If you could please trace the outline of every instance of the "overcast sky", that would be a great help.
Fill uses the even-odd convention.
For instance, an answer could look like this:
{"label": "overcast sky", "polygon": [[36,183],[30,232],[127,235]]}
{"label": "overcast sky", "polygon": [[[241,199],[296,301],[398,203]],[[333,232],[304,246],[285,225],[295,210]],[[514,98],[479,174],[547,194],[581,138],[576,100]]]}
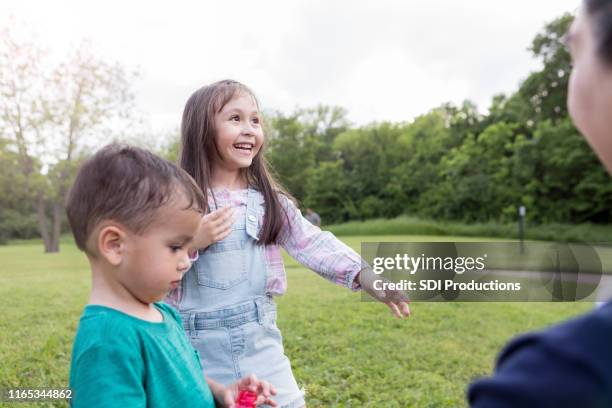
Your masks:
{"label": "overcast sky", "polygon": [[9,14],[29,24],[51,50],[61,54],[84,38],[91,39],[96,49],[108,60],[117,60],[142,74],[134,84],[138,112],[144,116],[154,132],[163,132],[178,127],[183,106],[190,94],[202,85],[224,78],[232,78],[244,82],[256,92],[264,109],[290,112],[296,107],[310,107],[320,103],[345,107],[352,122],[358,125],[382,120],[401,121],[408,120],[446,101],[458,103],[465,99],[473,99],[484,112],[494,94],[513,91],[529,72],[539,66],[527,49],[534,36],[548,22],[565,12],[575,12],[581,0],[415,0],[337,1],[333,0],[235,1],[52,1],[2,0],[0,4],[0,23],[4,24]]}

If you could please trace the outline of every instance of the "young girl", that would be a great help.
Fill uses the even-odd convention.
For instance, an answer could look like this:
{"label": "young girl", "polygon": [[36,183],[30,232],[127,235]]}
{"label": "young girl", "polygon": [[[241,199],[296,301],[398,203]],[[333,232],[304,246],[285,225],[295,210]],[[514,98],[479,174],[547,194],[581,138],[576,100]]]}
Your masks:
{"label": "young girl", "polygon": [[189,98],[183,114],[180,164],[209,196],[196,245],[200,257],[183,278],[180,286],[166,299],[180,311],[188,335],[199,352],[208,376],[224,384],[229,384],[248,373],[270,382],[277,390],[276,403],[281,407],[300,407],[305,405],[304,396],[292,374],[290,363],[283,350],[281,334],[276,325],[276,308],[273,297],[285,294],[287,283],[279,246],[284,247],[291,256],[326,279],[354,290],[363,289],[389,306],[397,317],[408,316],[410,312],[406,300],[400,292],[378,292],[371,289],[371,270],[363,268],[359,255],[328,232],[324,232],[303,218],[290,196],[279,187],[268,170],[263,155],[265,141],[257,99],[247,87],[235,81],[225,80],[199,89]]}

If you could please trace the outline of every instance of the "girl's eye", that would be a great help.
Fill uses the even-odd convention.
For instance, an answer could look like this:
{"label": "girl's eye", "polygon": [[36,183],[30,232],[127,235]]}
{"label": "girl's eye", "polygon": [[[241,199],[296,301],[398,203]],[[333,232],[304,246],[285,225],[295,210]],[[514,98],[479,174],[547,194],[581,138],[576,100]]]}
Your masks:
{"label": "girl's eye", "polygon": [[177,252],[182,249],[182,246],[172,245],[171,244],[170,248],[173,253]]}
{"label": "girl's eye", "polygon": [[260,122],[259,118],[256,117],[252,119],[252,122],[256,124],[259,124]]}
{"label": "girl's eye", "polygon": [[233,115],[230,117],[230,121],[239,121],[239,116],[237,115]]}

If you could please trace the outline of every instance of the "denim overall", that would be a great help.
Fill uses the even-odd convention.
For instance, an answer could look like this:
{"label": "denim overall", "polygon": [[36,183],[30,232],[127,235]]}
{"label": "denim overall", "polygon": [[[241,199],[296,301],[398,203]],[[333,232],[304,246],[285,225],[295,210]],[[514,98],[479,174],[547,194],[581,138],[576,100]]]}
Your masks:
{"label": "denim overall", "polygon": [[260,379],[268,381],[277,389],[277,395],[273,397],[279,407],[300,407],[305,404],[303,394],[293,376],[289,360],[284,353],[281,334],[276,325],[276,306],[271,296],[266,296],[266,271],[265,246],[256,245],[264,214],[263,195],[250,187],[247,192],[247,206],[244,216],[237,217],[228,236],[224,239],[199,252],[199,258],[183,278],[182,291],[179,307],[185,330],[193,346],[198,350],[205,374],[226,386],[247,375],[254,374]]}

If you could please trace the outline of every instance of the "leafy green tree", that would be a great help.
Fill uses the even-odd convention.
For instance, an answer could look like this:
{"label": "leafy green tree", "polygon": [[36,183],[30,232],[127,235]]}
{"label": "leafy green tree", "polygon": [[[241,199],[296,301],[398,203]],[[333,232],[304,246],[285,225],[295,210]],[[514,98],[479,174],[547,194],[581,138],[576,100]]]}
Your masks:
{"label": "leafy green tree", "polygon": [[306,193],[306,197],[303,202],[304,206],[312,208],[321,216],[323,223],[329,223],[346,221],[351,218],[354,218],[357,211],[355,204],[350,198],[348,191],[348,182],[346,178],[342,160],[338,160],[331,162],[326,162],[320,163],[318,167],[309,169],[307,172],[306,184],[305,189]]}
{"label": "leafy green tree", "polygon": [[130,82],[133,76],[120,65],[108,63],[100,59],[84,44],[73,52],[67,59],[56,65],[52,64],[38,46],[30,40],[17,38],[9,28],[0,31],[0,133],[7,142],[8,147],[18,153],[18,171],[25,176],[25,190],[35,204],[39,231],[45,246],[45,252],[59,252],[59,239],[64,218],[64,200],[79,160],[86,152],[87,142],[111,131],[111,123],[129,116],[132,97]]}
{"label": "leafy green tree", "polygon": [[518,92],[522,98],[530,103],[531,110],[529,119],[537,122],[541,120],[551,120],[555,122],[568,116],[567,107],[567,95],[568,83],[571,70],[571,58],[562,41],[563,37],[568,30],[573,20],[573,16],[567,13],[547,24],[542,32],[535,36],[530,49],[534,56],[542,61],[544,67],[539,71],[532,73],[522,84]]}
{"label": "leafy green tree", "polygon": [[419,202],[424,214],[433,217],[451,219],[461,219],[467,221],[484,221],[492,219],[498,219],[510,195],[503,183],[509,179],[508,163],[513,136],[513,126],[502,122],[488,127],[479,135],[469,134],[464,140],[462,144],[451,149],[441,160],[439,182],[423,195]]}
{"label": "leafy green tree", "polygon": [[450,130],[450,118],[448,109],[443,107],[432,111],[415,119],[413,123],[406,125],[403,129],[398,141],[398,150],[401,154],[401,161],[393,167],[387,189],[397,203],[401,203],[403,212],[413,215],[423,214],[420,200],[429,192],[435,189],[440,179],[440,167],[441,161],[447,151],[460,144],[462,135],[454,138]]}
{"label": "leafy green tree", "polygon": [[344,132],[336,138],[333,148],[337,155],[343,162],[344,176],[348,184],[348,197],[356,206],[357,212],[351,214],[352,218],[386,217],[399,214],[401,210],[394,202],[387,189],[387,185],[392,176],[392,169],[399,164],[402,158],[402,152],[399,140],[402,133],[403,126],[389,123],[379,123]]}
{"label": "leafy green tree", "polygon": [[533,177],[526,190],[533,198],[540,222],[580,222],[591,221],[610,222],[612,218],[612,183],[585,140],[577,131],[568,117],[555,123],[551,120],[541,122],[535,131],[534,140],[537,145],[539,156],[535,163]]}
{"label": "leafy green tree", "polygon": [[[25,175],[19,171],[20,159],[18,153],[9,150],[7,141],[0,139],[0,243],[4,243],[10,238],[30,238],[38,234],[35,213],[35,207],[33,203],[32,196],[28,191],[27,180]],[[36,162],[33,166],[39,166]]]}
{"label": "leafy green tree", "polygon": [[266,156],[269,161],[281,184],[300,201],[304,199],[305,193],[304,194],[307,178],[307,170],[314,166],[314,160],[313,151],[308,149],[308,144],[304,130],[304,126],[299,120],[299,115],[295,113],[291,115],[286,116],[281,113],[277,113],[269,120],[271,131],[266,135],[267,141],[267,149]]}
{"label": "leafy green tree", "polygon": [[292,114],[288,115],[276,112],[266,119],[267,157],[278,177],[282,185],[286,188],[300,201],[305,199],[305,191],[309,169],[316,167],[319,162],[336,159],[332,150],[333,143],[336,137],[348,127],[346,112],[343,108],[320,105],[309,109],[296,109]]}

